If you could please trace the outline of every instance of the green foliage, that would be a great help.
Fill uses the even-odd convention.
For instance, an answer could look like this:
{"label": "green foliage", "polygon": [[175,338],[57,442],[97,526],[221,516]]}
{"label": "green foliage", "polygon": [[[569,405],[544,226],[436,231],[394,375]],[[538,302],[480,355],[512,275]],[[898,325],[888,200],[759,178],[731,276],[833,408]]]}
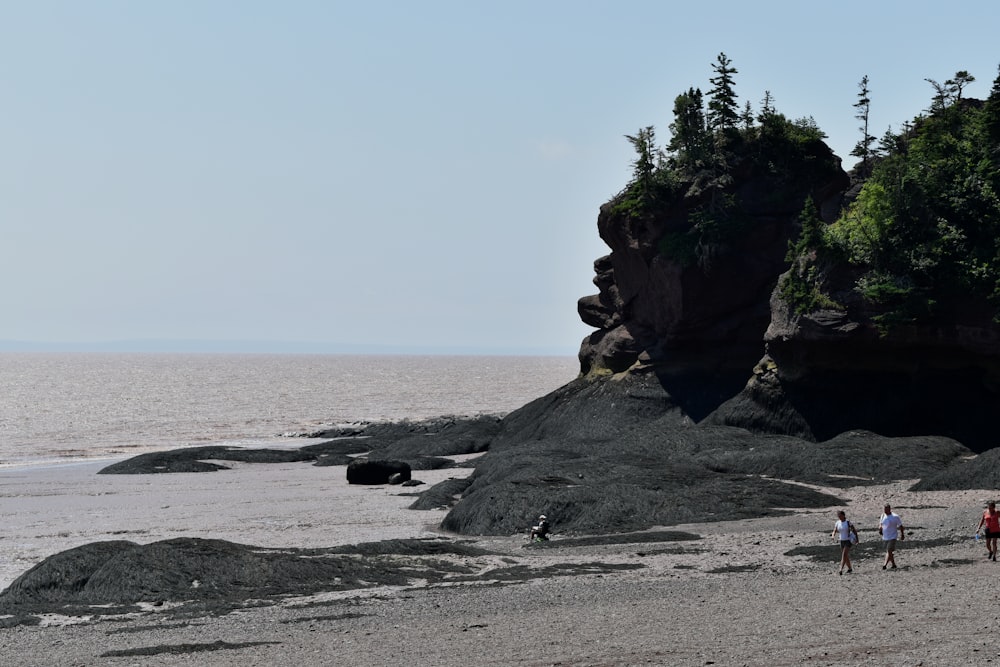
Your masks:
{"label": "green foliage", "polygon": [[1000,145],[990,132],[991,115],[998,107],[977,103],[960,103],[962,88],[974,78],[963,70],[943,85],[936,84],[931,116],[918,118],[912,128],[901,135],[883,137],[884,155],[874,166],[857,199],[825,233],[828,246],[856,268],[861,277],[857,284],[857,292],[881,313],[875,320],[887,330],[907,322],[928,322],[953,317],[964,304],[1000,304]]}
{"label": "green foliage", "polygon": [[[801,235],[788,249],[790,268],[779,289],[799,314],[818,308],[844,308],[829,295],[831,269],[856,281],[855,291],[883,332],[905,323],[951,318],[958,312],[981,312],[982,304],[990,304],[1000,322],[1000,74],[986,103],[962,98],[963,88],[976,79],[963,69],[942,84],[928,78],[934,89],[929,115],[920,115],[895,135],[890,127],[874,149],[868,126],[870,100],[867,76],[862,80],[856,108],[863,136],[854,153],[866,160],[861,191],[831,226],[823,224],[811,199],[803,206]],[[840,167],[823,143],[826,136],[811,117],[791,121],[777,111],[768,91],[755,118],[748,103],[741,111],[735,99],[732,62],[721,52],[713,69],[707,114],[700,89],[692,88],[675,98],[672,138],[664,152],[657,148],[652,125],[626,137],[637,151],[632,180],[613,203],[614,213],[635,218],[662,215],[668,206],[677,217],[659,241],[659,253],[683,265],[707,267],[751,229],[733,191],[735,170],[765,178],[776,199],[805,190]]]}
{"label": "green foliage", "polygon": [[886,232],[893,224],[894,212],[889,203],[889,197],[884,186],[877,182],[869,182],[849,208],[827,231],[828,246],[838,249],[841,255],[854,264],[862,264],[877,265],[885,254],[880,246],[886,236]]}
{"label": "green foliage", "polygon": [[802,190],[819,178],[826,178],[840,166],[822,143],[826,137],[811,116],[791,121],[775,110],[770,92],[766,94],[760,114],[756,116],[748,103],[740,114],[731,76],[737,72],[725,54],[720,54],[715,65],[707,116],[702,91],[694,86],[675,98],[671,140],[663,153],[656,149],[652,125],[626,137],[636,150],[632,180],[613,202],[613,213],[635,219],[655,215],[669,205],[676,209],[672,215],[685,216],[658,240],[660,254],[688,267],[695,264],[706,270],[751,230],[751,218],[742,209],[733,193],[736,169],[749,171],[766,183],[779,205],[789,190]]}
{"label": "green foliage", "polygon": [[786,259],[791,265],[789,272],[785,274],[780,285],[781,294],[796,314],[803,314],[821,308],[831,308],[838,309],[843,308],[823,292],[823,283],[818,263],[827,250],[827,243],[824,230],[825,226],[819,215],[812,197],[808,197],[800,215],[801,230],[797,240],[789,243],[789,250]]}
{"label": "green foliage", "polygon": [[841,310],[843,307],[832,299],[822,291],[818,267],[813,265],[805,268],[795,267],[788,273],[783,276],[780,289],[783,298],[792,308],[795,313],[800,315],[818,310],[822,308]]}
{"label": "green foliage", "polygon": [[677,96],[674,103],[674,121],[670,126],[672,137],[667,147],[676,157],[677,162],[695,168],[704,164],[709,152],[710,140],[704,114],[702,93],[699,89],[690,88],[687,92]]}

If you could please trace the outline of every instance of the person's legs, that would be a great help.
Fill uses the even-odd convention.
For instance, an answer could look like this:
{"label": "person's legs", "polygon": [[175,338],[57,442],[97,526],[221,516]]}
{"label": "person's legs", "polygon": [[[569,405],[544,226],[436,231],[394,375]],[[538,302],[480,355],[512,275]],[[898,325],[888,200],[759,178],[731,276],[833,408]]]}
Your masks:
{"label": "person's legs", "polygon": [[843,550],[843,561],[846,566],[848,573],[852,572],[852,565],[850,557],[850,552],[851,546],[847,545]]}
{"label": "person's legs", "polygon": [[890,566],[895,569],[896,565],[894,559],[894,551],[896,540],[892,539],[893,540],[885,540],[886,555],[883,570]]}
{"label": "person's legs", "polygon": [[849,558],[848,554],[849,552],[849,547],[842,544],[841,547],[841,552],[840,569],[839,574],[843,574],[844,567],[849,567]]}

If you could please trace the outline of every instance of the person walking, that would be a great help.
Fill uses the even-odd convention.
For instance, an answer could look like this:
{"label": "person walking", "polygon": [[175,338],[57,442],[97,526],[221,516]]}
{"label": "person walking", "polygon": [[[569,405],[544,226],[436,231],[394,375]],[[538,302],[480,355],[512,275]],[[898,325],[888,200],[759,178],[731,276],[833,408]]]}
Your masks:
{"label": "person walking", "polygon": [[905,540],[905,531],[901,517],[897,514],[893,513],[890,504],[884,505],[884,511],[879,521],[879,531],[886,549],[885,561],[882,568],[884,570],[891,566],[891,569],[898,569],[894,559],[894,555],[897,539],[901,541]]}
{"label": "person walking", "polygon": [[[858,534],[856,529],[852,523],[847,520],[845,511],[842,510],[837,512],[838,519],[831,535],[831,539],[839,539],[841,550],[841,558],[839,575],[843,575],[845,567],[848,574],[853,573],[852,564],[850,558],[850,550],[853,544],[858,541]],[[852,533],[855,538],[852,540]]]}
{"label": "person walking", "polygon": [[990,501],[987,508],[984,512],[977,528],[977,532],[985,526],[985,534],[988,553],[988,558],[996,562],[997,556],[997,541],[1000,536],[1000,513],[996,509],[996,502]]}

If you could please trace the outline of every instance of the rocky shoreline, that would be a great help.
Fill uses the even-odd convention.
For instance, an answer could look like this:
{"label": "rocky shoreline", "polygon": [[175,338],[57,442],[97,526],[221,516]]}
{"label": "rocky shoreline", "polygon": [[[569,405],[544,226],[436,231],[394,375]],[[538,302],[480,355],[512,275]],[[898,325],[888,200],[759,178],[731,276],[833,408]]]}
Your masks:
{"label": "rocky shoreline", "polygon": [[[374,526],[370,533],[390,536],[361,547],[302,548],[291,544],[309,542],[276,527],[260,528],[252,514],[261,508],[235,502],[218,510],[244,516],[242,533],[248,543],[271,540],[269,548],[225,547],[226,553],[313,560],[350,558],[365,572],[362,586],[332,579],[295,590],[247,586],[241,595],[197,596],[208,587],[191,588],[192,577],[206,577],[164,561],[159,572],[186,573],[187,594],[129,604],[35,607],[37,623],[14,623],[4,607],[0,651],[26,665],[133,664],[140,659],[164,665],[370,664],[501,665],[691,665],[978,664],[997,659],[997,649],[980,635],[984,620],[996,615],[994,598],[980,584],[999,572],[971,533],[989,491],[912,491],[914,480],[864,486],[812,487],[818,493],[842,495],[849,517],[862,529],[853,575],[837,576],[838,547],[829,537],[837,505],[795,509],[778,516],[684,524],[639,532],[581,536],[557,532],[549,543],[529,546],[523,534],[469,538],[440,531],[421,522],[425,514],[401,507],[400,497],[383,486],[364,491],[364,519],[329,502],[357,490],[344,487],[326,495],[316,467],[297,463],[233,468],[244,484],[276,476],[309,487],[332,527],[341,519],[376,522],[382,508],[388,508],[396,529]],[[908,538],[898,551],[899,571],[883,572],[875,522],[884,501],[890,500],[906,521]],[[158,480],[185,477],[193,491],[213,475],[155,475]],[[158,549],[161,530],[149,525],[147,549]],[[189,537],[179,542],[192,547],[215,541]],[[289,509],[274,496],[275,510]],[[350,537],[342,530],[328,537]]]}

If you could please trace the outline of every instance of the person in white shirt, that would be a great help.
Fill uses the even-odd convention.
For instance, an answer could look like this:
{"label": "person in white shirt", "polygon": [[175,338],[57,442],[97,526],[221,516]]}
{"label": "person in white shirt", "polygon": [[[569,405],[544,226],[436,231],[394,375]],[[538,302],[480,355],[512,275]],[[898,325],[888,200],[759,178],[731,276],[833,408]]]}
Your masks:
{"label": "person in white shirt", "polygon": [[897,540],[902,541],[905,539],[905,531],[901,517],[893,513],[889,504],[885,504],[884,511],[879,521],[879,532],[886,547],[886,553],[885,562],[882,569],[884,570],[891,566],[891,569],[897,569],[894,557],[894,552]]}
{"label": "person in white shirt", "polygon": [[[839,540],[841,548],[841,555],[840,570],[838,574],[843,575],[845,567],[849,574],[853,572],[852,565],[849,554],[852,544],[857,541],[858,534],[856,529],[852,523],[847,520],[845,511],[842,510],[837,512],[838,521],[835,524],[831,538]],[[852,540],[852,535],[853,533],[854,539]]]}

